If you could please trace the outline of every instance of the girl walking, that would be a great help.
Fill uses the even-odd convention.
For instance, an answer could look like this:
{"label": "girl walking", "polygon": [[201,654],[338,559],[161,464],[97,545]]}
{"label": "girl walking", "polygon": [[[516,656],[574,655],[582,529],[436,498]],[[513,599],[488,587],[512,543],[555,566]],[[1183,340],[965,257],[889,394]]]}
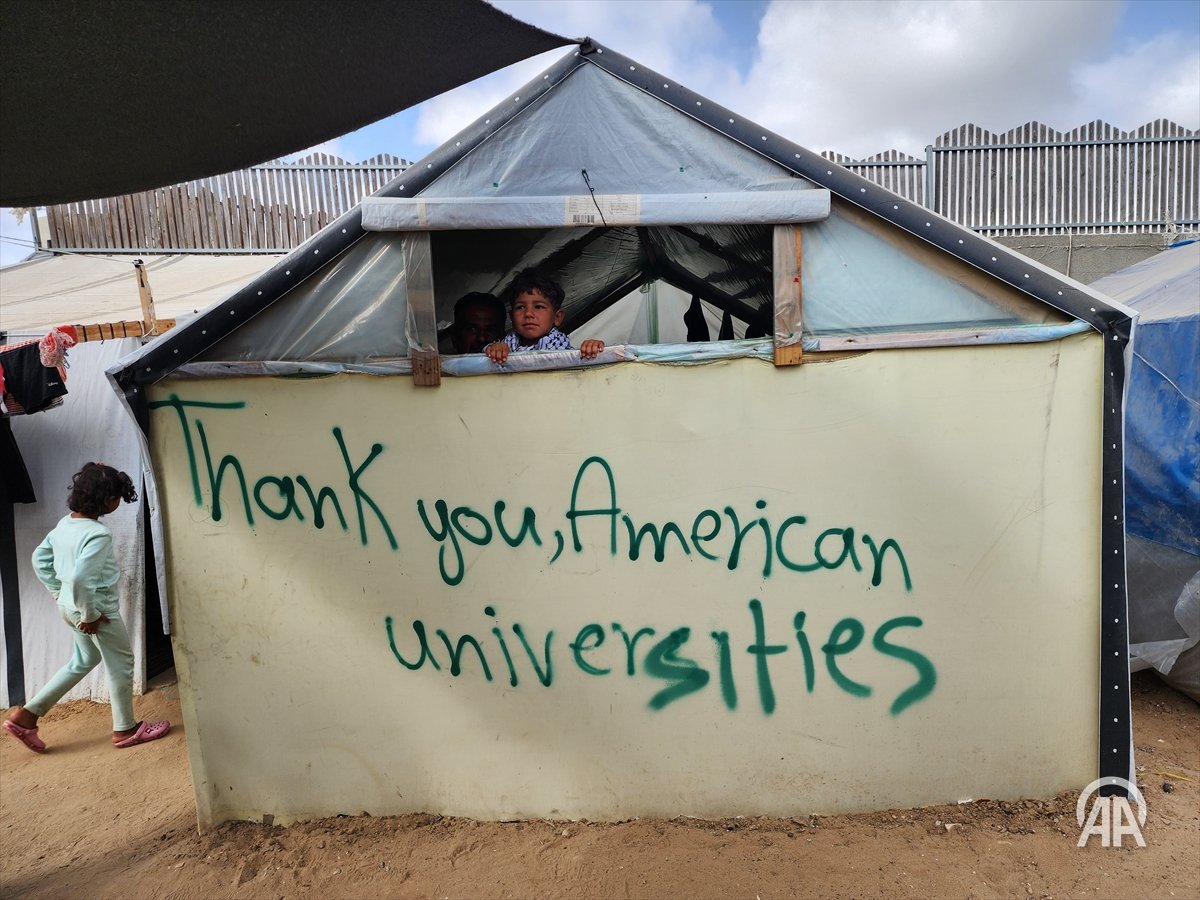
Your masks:
{"label": "girl walking", "polygon": [[120,617],[118,589],[119,574],[109,528],[98,519],[117,510],[122,500],[133,502],[138,498],[128,475],[102,463],[87,463],[74,477],[68,503],[71,513],[60,520],[32,555],[36,575],[56,599],[63,618],[73,631],[74,649],[71,659],[32,700],[12,711],[0,726],[31,750],[45,753],[46,745],[38,735],[37,720],[103,660],[110,690],[113,721],[113,745],[122,749],[163,737],[170,729],[170,722],[139,722],[134,719],[132,704],[133,653],[125,626]]}

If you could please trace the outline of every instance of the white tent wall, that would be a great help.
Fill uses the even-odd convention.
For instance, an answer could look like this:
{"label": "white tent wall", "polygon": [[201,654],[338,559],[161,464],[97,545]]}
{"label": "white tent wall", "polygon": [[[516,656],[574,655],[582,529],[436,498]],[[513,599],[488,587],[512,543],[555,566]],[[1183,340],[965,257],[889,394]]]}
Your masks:
{"label": "white tent wall", "polygon": [[[145,679],[145,579],[142,480],[143,458],[139,437],[107,379],[105,370],[140,345],[134,338],[104,342],[79,344],[68,351],[68,393],[62,406],[40,413],[11,417],[12,430],[35,491],[37,503],[14,505],[25,698],[32,697],[70,657],[74,643],[52,597],[36,578],[30,561],[33,551],[61,517],[69,513],[66,502],[74,473],[87,461],[102,461],[128,473],[139,490],[139,501],[123,505],[103,522],[113,531],[115,552],[120,573],[121,611],[134,649],[134,692],[142,693]],[[109,702],[108,687],[102,665],[87,676],[66,698]],[[13,703],[5,665],[0,665],[0,697]],[[41,333],[9,334],[11,342],[40,337]],[[0,637],[0,647],[7,647],[7,634]]]}
{"label": "white tent wall", "polygon": [[[1089,333],[1053,343],[877,352],[785,369],[751,358],[704,366],[619,365],[600,371],[446,379],[437,391],[381,377],[169,379],[151,388],[151,446],[165,513],[175,649],[201,826],[270,814],[276,823],[364,810],[376,815],[422,811],[482,818],[779,815],[1052,795],[1096,778],[1099,557],[1094,488],[1100,473],[1100,337]],[[905,649],[889,650],[884,620]],[[660,539],[631,536],[649,523]]]}

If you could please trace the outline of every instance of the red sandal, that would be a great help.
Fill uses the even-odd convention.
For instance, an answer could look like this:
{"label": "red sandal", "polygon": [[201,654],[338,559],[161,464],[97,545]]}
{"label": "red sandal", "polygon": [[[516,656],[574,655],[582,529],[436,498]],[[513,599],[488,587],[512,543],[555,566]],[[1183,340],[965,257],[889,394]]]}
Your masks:
{"label": "red sandal", "polygon": [[2,722],[2,727],[33,752],[46,753],[46,744],[38,737],[38,727],[27,728],[7,719]]}
{"label": "red sandal", "polygon": [[143,721],[138,726],[134,734],[119,742],[114,743],[115,748],[126,748],[158,739],[166,735],[170,729],[170,721],[147,722]]}

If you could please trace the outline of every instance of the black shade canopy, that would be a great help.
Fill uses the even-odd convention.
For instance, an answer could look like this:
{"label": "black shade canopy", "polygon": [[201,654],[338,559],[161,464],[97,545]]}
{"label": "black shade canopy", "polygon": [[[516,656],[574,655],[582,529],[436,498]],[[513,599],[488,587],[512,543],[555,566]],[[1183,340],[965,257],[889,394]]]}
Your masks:
{"label": "black shade canopy", "polygon": [[525,58],[572,42],[521,22],[479,0],[186,0],[177,3],[152,0],[1,0],[0,5],[0,123],[6,141],[0,165],[0,206],[33,206],[124,194],[238,169],[306,148],[346,133]]}

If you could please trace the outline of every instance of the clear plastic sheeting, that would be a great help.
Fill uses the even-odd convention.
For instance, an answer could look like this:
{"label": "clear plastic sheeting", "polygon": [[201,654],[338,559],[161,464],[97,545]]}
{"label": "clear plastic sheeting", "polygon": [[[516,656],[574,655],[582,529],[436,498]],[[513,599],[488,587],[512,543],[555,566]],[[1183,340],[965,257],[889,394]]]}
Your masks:
{"label": "clear plastic sheeting", "polygon": [[1066,321],[1068,317],[992,279],[920,241],[894,231],[884,231],[843,203],[836,203],[830,219],[803,227],[803,316],[805,333],[820,336],[902,331],[927,331],[1010,327],[1024,324]]}
{"label": "clear plastic sheeting", "polygon": [[1152,668],[1170,684],[1200,702],[1200,558],[1180,550],[1130,535],[1127,541],[1127,564],[1130,599],[1130,669],[1134,671]]}
{"label": "clear plastic sheeting", "polygon": [[371,234],[361,239],[326,268],[288,293],[283,299],[199,356],[199,360],[321,360],[353,362],[407,354],[408,348],[406,333],[406,274],[408,262],[402,234]]}
{"label": "clear plastic sheeting", "polygon": [[[621,362],[658,363],[696,365],[736,358],[757,358],[771,363],[774,358],[774,341],[769,338],[738,338],[694,342],[680,341],[645,344],[620,344],[609,346],[594,360],[583,360],[577,351],[541,351],[511,354],[505,367],[496,366],[484,354],[450,355],[440,357],[442,375],[473,376],[532,371],[549,371],[591,367]],[[960,346],[968,343],[997,345],[1042,342],[1061,339],[1090,330],[1085,322],[1073,322],[1066,325],[1025,327],[982,331],[965,339],[944,333],[881,335],[868,346],[843,339],[804,337],[801,343],[805,352],[839,352],[908,347],[937,347]],[[346,373],[387,376],[412,374],[412,362],[405,357],[375,359],[367,362],[265,361],[190,362],[172,372],[174,378],[209,378],[243,376],[322,376]],[[601,328],[593,331],[590,325],[571,333],[572,343],[576,345],[592,333],[605,334]],[[704,308],[705,321],[711,327],[716,316],[710,308]]]}
{"label": "clear plastic sheeting", "polygon": [[407,312],[406,325],[406,337],[409,352],[437,352],[437,318],[435,310],[433,273],[429,235],[425,233],[406,233],[401,235],[406,267],[404,285]]}
{"label": "clear plastic sheeting", "polygon": [[537,100],[421,192],[423,197],[455,197],[572,196],[589,194],[589,185],[598,195],[671,194],[785,189],[813,184],[698,122],[666,108],[659,100],[593,66],[582,62],[557,89]]}
{"label": "clear plastic sheeting", "polygon": [[756,324],[761,334],[769,334],[773,300],[772,263],[773,253],[772,240],[773,227],[768,225],[732,225],[681,224],[668,227],[644,229],[654,251],[655,270],[665,280],[731,313],[742,321]]}

